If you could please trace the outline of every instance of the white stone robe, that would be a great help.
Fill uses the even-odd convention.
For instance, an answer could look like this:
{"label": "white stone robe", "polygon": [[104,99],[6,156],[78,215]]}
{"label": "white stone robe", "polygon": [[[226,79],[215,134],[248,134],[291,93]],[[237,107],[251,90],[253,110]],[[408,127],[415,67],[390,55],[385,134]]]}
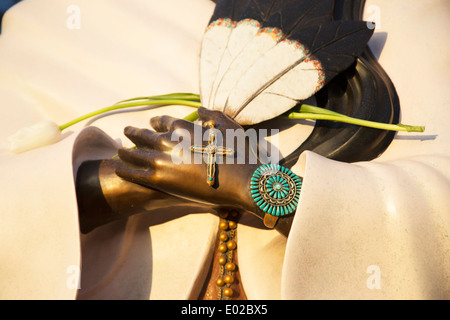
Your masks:
{"label": "white stone robe", "polygon": [[[140,215],[102,227],[87,235],[80,235],[74,181],[79,164],[86,159],[101,159],[114,155],[118,145],[132,146],[122,133],[124,126],[148,127],[151,116],[166,114],[182,117],[193,110],[186,107],[170,107],[118,113],[88,121],[68,129],[59,143],[17,155],[8,152],[7,136],[23,127],[48,118],[62,124],[80,115],[130,97],[178,92],[198,92],[198,57],[201,38],[214,7],[209,0],[174,0],[156,1],[24,0],[5,14],[0,42],[0,216],[0,299],[178,299],[195,298],[204,279],[217,231],[218,217],[205,212],[186,214],[180,209],[153,215]],[[375,161],[350,164],[333,161],[306,151],[292,170],[305,177],[300,202],[289,237],[244,224],[238,226],[239,266],[248,299],[445,299],[450,297],[450,148],[448,74],[450,70],[448,25],[450,6],[446,0],[395,2],[384,0],[369,0],[366,5],[366,16],[377,21],[379,27],[370,44],[397,88],[401,101],[403,123],[426,126],[425,134],[399,133],[385,153]],[[281,133],[280,151],[287,155],[311,132],[312,126],[303,122]],[[179,217],[166,222],[166,215]],[[76,283],[81,266],[81,283]]]}

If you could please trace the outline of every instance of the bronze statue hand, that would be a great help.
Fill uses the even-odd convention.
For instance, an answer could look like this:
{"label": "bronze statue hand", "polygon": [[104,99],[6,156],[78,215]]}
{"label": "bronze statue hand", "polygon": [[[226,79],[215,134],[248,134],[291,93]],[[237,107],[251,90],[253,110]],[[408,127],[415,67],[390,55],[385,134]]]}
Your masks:
{"label": "bronze statue hand", "polygon": [[[117,168],[116,173],[121,177],[126,180],[194,201],[224,206],[233,206],[248,210],[254,207],[248,191],[250,178],[253,172],[260,164],[256,157],[251,165],[248,160],[256,151],[252,146],[248,146],[243,128],[222,112],[199,108],[198,113],[203,125],[167,116],[152,118],[150,122],[155,131],[130,127],[124,128],[125,135],[136,144],[137,149],[119,149],[119,156],[124,165]],[[208,165],[208,152],[212,151],[207,145],[210,131],[215,131],[217,140],[217,149],[223,147],[234,150],[228,155],[216,154],[215,160]],[[208,167],[214,171],[211,175],[214,183],[208,183]],[[204,154],[195,152],[196,147],[203,148]],[[214,130],[210,125],[210,121],[214,121]],[[233,132],[233,137],[225,134]],[[239,148],[238,143],[245,144]]]}
{"label": "bronze statue hand", "polygon": [[[262,165],[259,157],[257,142],[249,137],[241,126],[222,112],[199,108],[198,113],[202,124],[195,123],[167,116],[153,117],[150,122],[155,131],[130,127],[125,128],[124,133],[135,144],[137,148],[119,150],[120,164],[116,171],[117,175],[128,181],[193,201],[216,206],[233,207],[251,212],[261,218],[267,216],[253,200],[250,190],[250,181],[256,169]],[[276,228],[284,234],[288,233],[292,219],[292,215],[282,219],[277,223]],[[210,132],[214,133],[213,139]]]}

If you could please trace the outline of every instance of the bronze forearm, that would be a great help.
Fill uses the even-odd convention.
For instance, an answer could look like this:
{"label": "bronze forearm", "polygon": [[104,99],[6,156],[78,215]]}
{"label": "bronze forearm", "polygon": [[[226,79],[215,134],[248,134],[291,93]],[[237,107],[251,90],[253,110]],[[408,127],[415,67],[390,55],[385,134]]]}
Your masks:
{"label": "bronze forearm", "polygon": [[187,202],[186,200],[168,195],[164,193],[123,180],[115,174],[116,165],[119,160],[98,160],[84,162],[79,168],[76,181],[76,188],[79,211],[79,217],[80,229],[82,233],[87,233],[100,226],[116,220],[122,219],[138,213],[164,208]]}

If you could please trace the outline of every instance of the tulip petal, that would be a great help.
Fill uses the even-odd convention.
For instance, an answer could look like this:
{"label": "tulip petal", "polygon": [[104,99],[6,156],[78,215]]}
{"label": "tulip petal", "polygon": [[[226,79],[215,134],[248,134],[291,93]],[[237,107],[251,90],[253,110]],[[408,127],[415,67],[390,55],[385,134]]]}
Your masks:
{"label": "tulip petal", "polygon": [[20,153],[34,149],[51,144],[55,143],[59,141],[61,136],[61,131],[58,125],[51,121],[43,121],[33,125],[29,127],[22,128],[14,134],[7,138],[10,144],[10,151],[16,153]]}

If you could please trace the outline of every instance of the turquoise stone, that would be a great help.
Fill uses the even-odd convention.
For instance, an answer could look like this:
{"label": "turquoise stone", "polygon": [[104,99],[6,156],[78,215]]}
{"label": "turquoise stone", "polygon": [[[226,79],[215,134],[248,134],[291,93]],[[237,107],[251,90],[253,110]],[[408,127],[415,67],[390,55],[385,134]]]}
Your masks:
{"label": "turquoise stone", "polygon": [[295,212],[298,204],[302,183],[302,178],[297,176],[290,169],[274,164],[268,164],[260,166],[256,169],[250,181],[250,191],[253,199],[260,209],[266,213],[276,216],[283,216]]}

